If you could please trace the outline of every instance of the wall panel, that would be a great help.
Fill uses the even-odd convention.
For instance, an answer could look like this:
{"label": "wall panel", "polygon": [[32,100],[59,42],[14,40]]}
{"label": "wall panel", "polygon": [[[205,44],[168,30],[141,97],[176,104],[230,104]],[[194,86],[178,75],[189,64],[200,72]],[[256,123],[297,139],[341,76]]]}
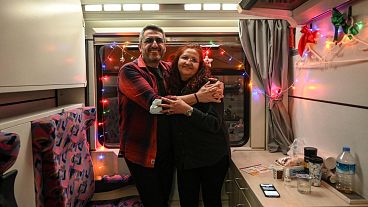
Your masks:
{"label": "wall panel", "polygon": [[[318,36],[317,43],[311,45],[314,50],[327,60],[338,61],[342,62],[333,64],[327,63],[318,68],[312,67],[308,67],[317,61],[314,55],[307,59],[309,63],[305,63],[301,69],[294,67],[294,73],[295,89],[289,97],[293,128],[296,138],[302,138],[306,141],[307,145],[316,147],[320,150],[332,155],[337,156],[342,151],[342,147],[346,145],[351,147],[352,153],[357,162],[357,174],[355,177],[355,190],[366,198],[368,198],[368,168],[366,164],[368,157],[367,149],[368,143],[368,86],[367,82],[368,72],[368,61],[356,62],[345,62],[360,59],[368,59],[368,46],[357,42],[346,40],[337,44],[332,44],[327,48],[326,41],[333,41],[334,27],[331,23],[331,17],[326,15],[322,18],[313,22],[313,28],[318,30],[324,36]],[[354,22],[361,22],[365,25],[356,37],[367,42],[368,42],[368,14],[364,8],[368,8],[368,1],[354,1],[352,7]],[[347,7],[339,9],[341,13],[347,13]],[[300,59],[299,55],[293,57],[295,63]],[[300,28],[298,28],[296,34],[300,38]],[[340,32],[341,37],[344,32]],[[296,39],[298,44],[299,38]]]}
{"label": "wall panel", "polygon": [[0,9],[0,22],[2,34],[0,40],[0,93],[11,92],[49,89],[79,87],[86,86],[86,73],[83,18],[82,11],[79,0],[74,0],[56,1],[50,0],[36,1],[18,0],[16,1],[2,1]]}

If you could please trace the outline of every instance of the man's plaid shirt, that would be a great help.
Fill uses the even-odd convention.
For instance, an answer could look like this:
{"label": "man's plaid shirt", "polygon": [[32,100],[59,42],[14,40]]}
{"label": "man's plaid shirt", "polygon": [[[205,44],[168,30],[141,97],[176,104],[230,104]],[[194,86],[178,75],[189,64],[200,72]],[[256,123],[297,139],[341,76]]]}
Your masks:
{"label": "man's plaid shirt", "polygon": [[[154,163],[156,158],[157,146],[157,115],[153,115],[149,113],[149,109],[154,99],[159,98],[156,77],[145,64],[141,56],[132,62],[126,64],[120,69],[118,79],[118,90],[119,110],[120,116],[119,121],[120,143],[120,150],[123,154],[125,158],[134,163],[147,167],[154,167]],[[169,78],[169,71],[171,68],[171,63],[162,61],[160,61],[159,68],[162,72],[165,81]],[[168,84],[165,82],[165,87]]]}

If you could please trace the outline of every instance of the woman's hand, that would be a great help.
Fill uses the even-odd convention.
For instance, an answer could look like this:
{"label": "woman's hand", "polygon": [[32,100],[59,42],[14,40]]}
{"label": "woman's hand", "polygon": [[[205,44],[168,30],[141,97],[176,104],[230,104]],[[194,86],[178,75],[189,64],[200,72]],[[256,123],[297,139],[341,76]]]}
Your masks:
{"label": "woman's hand", "polygon": [[177,98],[174,96],[170,96],[169,98],[161,97],[163,103],[158,105],[159,106],[160,106],[164,109],[160,112],[162,113],[170,115],[175,114],[183,114],[185,113],[192,108],[191,106],[186,103],[182,100]]}
{"label": "woman's hand", "polygon": [[224,85],[222,82],[218,81],[214,82],[216,83],[209,83],[213,81],[214,80],[211,80],[201,87],[197,93],[196,92],[199,102],[205,103],[212,102],[220,103],[222,98],[223,98]]}

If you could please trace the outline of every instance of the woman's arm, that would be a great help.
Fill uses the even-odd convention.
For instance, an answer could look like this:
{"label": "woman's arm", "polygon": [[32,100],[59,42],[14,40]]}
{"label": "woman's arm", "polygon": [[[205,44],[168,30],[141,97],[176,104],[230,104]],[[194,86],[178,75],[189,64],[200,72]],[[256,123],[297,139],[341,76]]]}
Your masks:
{"label": "woman's arm", "polygon": [[200,88],[198,92],[191,94],[179,96],[177,96],[177,98],[182,100],[186,103],[190,105],[193,105],[200,102],[201,103],[207,103],[211,102],[220,103],[222,98],[223,98],[224,85],[222,82],[218,81],[212,84],[208,82]]}
{"label": "woman's arm", "polygon": [[[182,100],[190,106],[201,102],[202,103],[210,103],[208,102],[220,103],[222,98],[223,98],[224,85],[222,82],[218,81],[214,83],[211,84],[210,81],[204,85],[200,88],[198,92],[186,95],[178,96],[168,96],[169,99],[175,100],[179,99]],[[150,113],[155,114],[160,114],[166,111],[161,111],[163,106],[161,104],[161,98],[159,99],[155,99],[150,107]]]}
{"label": "woman's arm", "polygon": [[188,117],[189,121],[200,128],[204,130],[212,132],[216,132],[222,128],[223,124],[223,111],[224,109],[223,102],[219,103],[207,103],[208,107],[206,111],[202,111],[196,108],[189,105],[180,99],[173,100],[165,98],[161,99],[168,104],[162,104],[162,107],[167,108],[161,112],[171,115],[172,114],[182,114]]}

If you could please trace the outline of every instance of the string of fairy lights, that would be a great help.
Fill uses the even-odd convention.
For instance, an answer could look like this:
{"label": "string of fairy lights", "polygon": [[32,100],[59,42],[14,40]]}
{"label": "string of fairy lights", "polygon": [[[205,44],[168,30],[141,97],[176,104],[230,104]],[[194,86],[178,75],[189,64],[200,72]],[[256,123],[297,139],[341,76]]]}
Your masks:
{"label": "string of fairy lights", "polygon": [[[115,52],[120,50],[121,54],[119,60],[121,64],[128,62],[125,58],[128,57],[129,61],[136,59],[139,54],[134,54],[126,49],[131,45],[130,41],[123,44],[119,44],[114,42],[110,44],[102,46],[100,50],[100,57],[102,72],[101,81],[108,81],[110,71],[107,68],[107,64],[116,61]],[[318,53],[311,48],[310,44],[316,44],[317,39],[320,41],[325,40],[325,48],[330,49],[338,45],[344,44],[349,41],[355,40],[368,46],[368,42],[360,39],[348,33],[343,36],[342,40],[338,41],[330,41],[330,36],[320,33],[319,28],[310,26],[307,31],[317,35],[312,38],[313,42],[307,42],[309,49],[304,50],[298,63],[297,61],[296,68],[300,65],[300,61],[304,61],[308,58],[314,58],[325,59],[325,57],[321,57]],[[258,87],[254,87],[251,81],[248,86],[251,90],[253,95],[261,94],[268,98],[270,101],[282,99],[283,94],[291,89],[294,89],[300,75],[300,69],[298,74],[294,77],[294,81],[287,87],[283,89],[278,86],[272,84],[270,87],[270,91],[262,90]],[[224,62],[225,61],[230,64],[236,65],[236,70],[243,70],[242,77],[249,77],[249,76],[244,69],[243,61],[239,60],[230,53],[220,46],[219,51],[220,57],[224,57],[221,60],[217,59],[216,60]],[[110,108],[108,105],[109,101],[104,95],[106,90],[103,86],[101,90],[102,97],[101,102],[103,118],[98,123],[98,125],[102,130],[99,135],[101,139],[106,133],[104,125],[105,120],[104,115],[110,112]],[[211,40],[208,46],[202,48],[203,50],[204,61],[210,65],[213,60],[211,57],[212,50],[215,45]],[[361,30],[362,30],[365,24],[362,21],[355,23],[351,21],[354,25],[356,29],[356,35]],[[337,30],[338,34],[346,31],[341,28]],[[104,56],[104,52],[107,47],[109,49],[108,54]],[[114,69],[117,71],[120,67]],[[101,85],[104,86],[103,82]]]}
{"label": "string of fairy lights", "polygon": [[[135,47],[129,42],[122,43],[113,42],[112,43],[105,45],[100,48],[99,56],[101,64],[102,73],[100,79],[102,88],[101,89],[101,100],[99,100],[102,110],[102,118],[98,121],[99,133],[98,137],[102,138],[108,133],[105,129],[105,117],[110,111],[109,101],[105,94],[107,90],[104,83],[105,82],[109,81],[109,77],[111,74],[111,72],[117,72],[119,68],[124,64],[138,58],[139,54],[134,54],[127,49],[130,47]],[[240,60],[225,49],[220,46],[219,49],[220,58],[216,60],[228,63],[229,64],[236,65],[236,70],[243,71],[241,77],[249,77],[249,76],[244,69],[243,61]],[[211,56],[213,57],[212,53],[213,47],[219,47],[210,40],[209,44],[202,48],[204,60],[207,64],[211,65],[213,60]],[[120,63],[120,67],[115,67],[112,70],[107,67],[113,62],[117,62],[118,59]],[[119,57],[115,57],[118,55]]]}
{"label": "string of fairy lights", "polygon": [[[306,39],[308,39],[305,44],[309,44],[306,48],[302,47],[303,49],[300,60],[295,63],[296,68],[301,68],[305,65],[305,68],[312,68],[312,65],[304,64],[304,61],[308,59],[316,59],[321,62],[316,62],[319,64],[324,64],[323,67],[331,63],[359,62],[364,61],[368,61],[368,59],[345,60],[335,61],[326,61],[327,58],[322,56],[312,49],[310,45],[318,43],[316,42],[325,40],[325,48],[331,51],[335,47],[340,48],[352,41],[356,41],[367,46],[368,46],[368,42],[360,39],[356,35],[363,29],[364,25],[363,21],[355,22],[351,15],[352,14],[348,15],[348,20],[344,20],[341,15],[344,15],[338,12],[332,15],[332,19],[336,18],[336,14],[339,18],[341,22],[346,22],[335,25],[333,19],[332,22],[335,27],[337,34],[332,41],[330,40],[330,36],[321,33],[319,28],[311,23],[308,29],[308,25],[303,26],[307,29],[307,35]],[[282,99],[283,94],[291,89],[294,90],[299,80],[299,76],[301,75],[301,71],[299,70],[297,75],[294,77],[294,81],[287,87],[285,89],[281,89],[280,87],[272,85],[269,93],[266,93],[265,91],[258,88],[252,88],[252,83],[250,82],[249,86],[252,90],[253,95],[262,94],[271,100],[278,100]],[[340,37],[343,36],[340,40],[335,37],[336,36]],[[351,28],[354,28],[353,33],[351,33]],[[364,51],[368,51],[368,48],[361,50]],[[303,40],[300,40],[298,49],[300,49],[300,42]],[[345,28],[341,26],[341,25],[345,25]],[[311,87],[312,90],[316,87]],[[333,56],[337,54],[332,53]],[[335,8],[334,11],[338,11]],[[348,25],[348,21],[350,25]],[[340,34],[344,33],[344,35]]]}

